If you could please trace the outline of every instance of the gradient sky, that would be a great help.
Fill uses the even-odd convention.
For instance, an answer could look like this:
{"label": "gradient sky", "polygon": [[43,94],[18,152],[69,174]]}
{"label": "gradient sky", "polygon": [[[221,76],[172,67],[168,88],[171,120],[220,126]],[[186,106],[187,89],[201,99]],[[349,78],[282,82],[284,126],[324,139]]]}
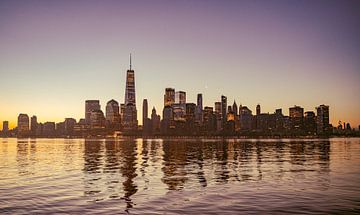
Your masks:
{"label": "gradient sky", "polygon": [[254,113],[256,104],[261,103],[262,112],[274,112],[275,108],[282,108],[286,115],[290,106],[299,105],[306,110],[314,110],[320,104],[330,104],[330,121],[336,126],[339,119],[357,127],[360,123],[360,1],[333,0],[319,1],[208,1],[61,1],[8,1],[0,0],[0,121],[9,120],[10,126],[14,128],[19,112],[38,116],[39,121],[63,121],[64,117],[84,118],[85,99],[100,99],[103,112],[109,99],[124,102],[126,70],[129,66],[129,53],[133,53],[133,67],[135,71],[138,118],[141,124],[142,99],[147,97],[150,107],[155,106],[158,113],[162,112],[164,88],[170,87],[187,92],[187,101],[196,103],[196,93],[203,92],[204,106],[214,106],[214,101],[219,101],[222,94],[228,96],[228,103],[236,102],[248,106]]}

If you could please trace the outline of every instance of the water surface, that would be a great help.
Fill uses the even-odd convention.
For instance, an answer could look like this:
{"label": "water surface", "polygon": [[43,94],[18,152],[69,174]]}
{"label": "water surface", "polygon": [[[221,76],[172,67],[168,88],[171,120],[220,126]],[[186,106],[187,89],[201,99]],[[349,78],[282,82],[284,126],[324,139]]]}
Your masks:
{"label": "water surface", "polygon": [[0,139],[0,214],[46,214],[50,213],[129,214],[256,214],[260,212],[283,214],[294,213],[322,214],[326,213],[339,214],[360,213],[360,138],[344,139],[291,140],[147,140],[143,139],[129,140],[38,139]]}

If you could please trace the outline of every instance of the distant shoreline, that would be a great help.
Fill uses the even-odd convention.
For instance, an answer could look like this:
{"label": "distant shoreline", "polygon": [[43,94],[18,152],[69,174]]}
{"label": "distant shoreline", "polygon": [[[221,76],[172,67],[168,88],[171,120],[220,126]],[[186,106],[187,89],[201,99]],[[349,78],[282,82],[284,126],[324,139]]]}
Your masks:
{"label": "distant shoreline", "polygon": [[246,136],[139,136],[130,136],[108,137],[104,136],[100,137],[98,136],[78,137],[74,136],[70,137],[0,137],[2,139],[100,139],[107,139],[122,140],[137,139],[154,140],[158,139],[169,140],[283,140],[287,139],[292,140],[311,140],[315,139],[317,140],[322,139],[345,138],[360,138],[360,136],[303,136],[295,136],[291,137],[287,136],[278,137],[256,136],[258,137]]}

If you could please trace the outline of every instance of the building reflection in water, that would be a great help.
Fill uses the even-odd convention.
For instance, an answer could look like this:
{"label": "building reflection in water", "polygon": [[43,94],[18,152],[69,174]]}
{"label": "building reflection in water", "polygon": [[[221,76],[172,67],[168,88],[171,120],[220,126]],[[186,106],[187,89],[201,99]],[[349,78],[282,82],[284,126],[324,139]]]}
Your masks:
{"label": "building reflection in water", "polygon": [[122,142],[109,139],[110,140],[85,140],[84,147],[84,166],[83,170],[84,174],[85,189],[84,194],[89,197],[91,201],[100,201],[106,199],[106,198],[115,199],[119,198],[125,200],[127,208],[131,208],[133,204],[131,196],[137,192],[137,187],[134,182],[134,178],[137,176],[136,171],[136,144],[135,140]]}
{"label": "building reflection in water", "polygon": [[186,164],[186,142],[179,142],[164,140],[163,143],[163,165],[162,169],[164,176],[161,181],[167,185],[169,190],[182,190],[187,179],[187,173],[185,168]]}
{"label": "building reflection in water", "polygon": [[124,198],[126,202],[127,206],[127,208],[131,208],[133,207],[133,203],[131,199],[131,196],[137,192],[137,187],[134,182],[134,178],[137,176],[136,171],[136,144],[135,140],[128,140],[130,141],[125,141],[120,143],[119,145],[120,149],[120,156],[122,159],[122,163],[120,166],[120,171],[124,179],[123,184],[124,194]]}
{"label": "building reflection in water", "polygon": [[28,166],[29,168],[29,162],[28,158],[29,150],[29,139],[17,139],[17,156],[16,158],[18,170],[18,174],[21,175],[25,175],[29,173]]}
{"label": "building reflection in water", "polygon": [[[85,140],[84,147],[84,175],[85,189],[84,194],[94,201],[98,201],[106,199],[119,199],[125,201],[127,210],[134,206],[133,198],[135,194],[142,195],[145,190],[155,193],[161,193],[171,190],[180,190],[185,189],[194,190],[218,184],[233,183],[240,183],[246,181],[260,181],[274,183],[289,183],[306,178],[309,182],[324,183],[323,188],[330,183],[327,178],[330,171],[330,144],[329,140],[319,141],[291,141],[231,140],[209,141],[189,140],[185,141],[163,140],[148,140],[138,139],[125,141],[105,140]],[[28,144],[18,143],[18,149],[19,157],[27,157],[23,155],[28,153]],[[17,161],[21,164],[21,160]]]}

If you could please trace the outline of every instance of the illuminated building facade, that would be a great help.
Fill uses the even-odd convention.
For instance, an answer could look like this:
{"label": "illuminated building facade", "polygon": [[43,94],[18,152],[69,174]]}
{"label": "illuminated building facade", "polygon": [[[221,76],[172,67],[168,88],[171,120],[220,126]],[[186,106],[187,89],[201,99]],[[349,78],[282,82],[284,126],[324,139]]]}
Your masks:
{"label": "illuminated building facade", "polygon": [[126,79],[125,100],[125,104],[122,121],[123,123],[123,129],[127,131],[133,131],[137,130],[138,125],[137,116],[136,102],[135,87],[135,77],[134,70],[132,70],[131,66],[131,54],[130,57],[130,68],[127,72]]}
{"label": "illuminated building facade", "polygon": [[322,134],[327,134],[330,132],[329,117],[329,106],[325,105],[321,105],[317,107],[316,108],[317,114],[317,118],[316,122],[317,126],[317,133],[321,135]]}
{"label": "illuminated building facade", "polygon": [[100,104],[99,100],[86,100],[85,103],[85,120],[87,124],[90,124],[90,118],[91,112],[96,110],[100,110]]}

